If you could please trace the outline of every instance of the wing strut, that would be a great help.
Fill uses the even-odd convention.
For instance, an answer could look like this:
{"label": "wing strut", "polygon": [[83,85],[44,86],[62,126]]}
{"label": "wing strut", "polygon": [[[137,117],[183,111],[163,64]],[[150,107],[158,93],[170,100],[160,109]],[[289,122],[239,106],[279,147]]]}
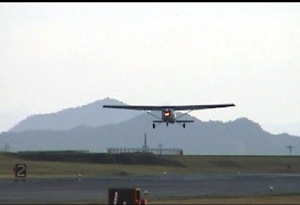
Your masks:
{"label": "wing strut", "polygon": [[149,111],[146,112],[146,113],[160,120],[161,120],[161,118],[154,114]]}
{"label": "wing strut", "polygon": [[187,112],[182,114],[177,117],[176,117],[175,121],[176,120],[184,116],[193,111],[193,109],[192,109]]}

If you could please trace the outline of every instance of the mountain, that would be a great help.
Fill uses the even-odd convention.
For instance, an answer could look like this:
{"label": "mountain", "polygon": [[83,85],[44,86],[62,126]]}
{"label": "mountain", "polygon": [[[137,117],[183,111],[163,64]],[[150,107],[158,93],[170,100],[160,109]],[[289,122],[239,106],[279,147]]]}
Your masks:
{"label": "mountain", "polygon": [[28,130],[52,130],[56,131],[61,130],[68,130],[78,126],[93,127],[101,126],[101,125],[113,123],[117,123],[128,120],[140,114],[141,112],[124,110],[125,111],[120,112],[116,110],[108,109],[103,109],[103,104],[120,105],[126,105],[122,102],[114,99],[107,98],[82,106],[63,110],[56,113],[45,114],[35,115],[29,117],[19,123],[8,131],[11,132],[20,132]]}
{"label": "mountain", "polygon": [[293,146],[292,154],[300,155],[300,137],[288,135],[289,134],[273,135],[263,130],[260,125],[246,118],[240,118],[236,120],[227,122],[215,121],[203,122],[187,114],[184,118],[188,120],[193,120],[196,122],[187,124],[185,130],[178,124],[166,126],[165,124],[161,124],[152,130],[152,125],[153,117],[143,112],[138,112],[103,109],[102,104],[125,104],[116,100],[107,98],[84,106],[65,110],[52,114],[32,116],[21,122],[11,130],[0,134],[0,148],[9,145],[12,151],[73,150],[87,150],[91,152],[106,152],[107,148],[114,147],[129,148],[142,147],[144,139],[144,134],[147,134],[148,147],[153,148],[157,148],[159,143],[163,144],[163,148],[182,148],[185,154],[222,155],[289,155],[288,144]]}
{"label": "mountain", "polygon": [[294,135],[300,136],[300,122],[292,122],[288,123],[261,123],[262,128],[274,134],[287,133]]}
{"label": "mountain", "polygon": [[[181,126],[175,125],[170,125],[167,127],[163,124],[152,130],[151,124],[152,120],[151,116],[145,114],[136,117],[128,121],[116,124],[101,126],[93,128],[79,127],[70,130],[58,131],[35,130],[20,132],[10,132],[0,134],[0,145],[9,144],[13,151],[21,151],[60,150],[87,150],[91,152],[106,152],[106,148],[113,147],[129,148],[138,147],[142,147],[145,132],[147,135],[148,146],[154,148],[161,142],[164,148],[180,148],[184,150],[184,154],[223,155],[230,155],[234,154],[241,155],[284,155],[289,154],[286,145],[293,145],[295,148],[300,147],[300,138],[286,134],[278,135],[273,135],[262,130],[258,124],[245,118],[241,118],[234,121],[224,122],[226,123],[216,121],[204,122],[194,119],[195,123],[189,125],[184,130]],[[294,149],[293,154],[300,154],[299,149]]]}

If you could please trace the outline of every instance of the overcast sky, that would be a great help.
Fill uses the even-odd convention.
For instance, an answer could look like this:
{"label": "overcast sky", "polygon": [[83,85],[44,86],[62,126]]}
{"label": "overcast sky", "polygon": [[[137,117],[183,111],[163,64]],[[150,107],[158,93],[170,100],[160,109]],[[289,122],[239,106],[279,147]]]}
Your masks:
{"label": "overcast sky", "polygon": [[215,110],[196,111],[191,114],[202,120],[234,120],[240,117],[246,117],[259,123],[298,123],[300,127],[300,4],[296,3],[134,3],[66,3],[25,3],[0,3],[0,113],[18,112],[35,114],[56,112],[63,109],[83,105],[107,97],[118,99],[128,104],[142,105],[235,103],[237,107]]}

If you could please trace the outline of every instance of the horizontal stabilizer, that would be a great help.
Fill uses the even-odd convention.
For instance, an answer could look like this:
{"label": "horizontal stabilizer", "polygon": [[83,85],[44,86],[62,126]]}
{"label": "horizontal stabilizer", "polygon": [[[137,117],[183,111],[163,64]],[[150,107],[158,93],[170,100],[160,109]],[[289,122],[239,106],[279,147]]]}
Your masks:
{"label": "horizontal stabilizer", "polygon": [[191,120],[177,120],[174,122],[179,123],[193,123],[195,121]]}
{"label": "horizontal stabilizer", "polygon": [[153,123],[162,123],[164,121],[160,120],[154,120]]}

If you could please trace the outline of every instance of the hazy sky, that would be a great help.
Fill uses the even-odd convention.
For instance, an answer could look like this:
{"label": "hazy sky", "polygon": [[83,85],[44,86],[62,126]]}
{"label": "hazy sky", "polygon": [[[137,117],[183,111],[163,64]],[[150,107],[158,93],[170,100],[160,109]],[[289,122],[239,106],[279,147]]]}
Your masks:
{"label": "hazy sky", "polygon": [[108,97],[114,98],[129,104],[145,104],[149,105],[172,104],[198,104],[235,103],[237,107],[224,109],[199,111],[191,113],[201,120],[233,120],[240,117],[245,117],[260,123],[298,123],[300,127],[300,14],[300,3],[294,3],[123,3],[24,3],[0,3],[0,113],[19,112],[36,114],[55,112],[65,108],[78,106]]}

